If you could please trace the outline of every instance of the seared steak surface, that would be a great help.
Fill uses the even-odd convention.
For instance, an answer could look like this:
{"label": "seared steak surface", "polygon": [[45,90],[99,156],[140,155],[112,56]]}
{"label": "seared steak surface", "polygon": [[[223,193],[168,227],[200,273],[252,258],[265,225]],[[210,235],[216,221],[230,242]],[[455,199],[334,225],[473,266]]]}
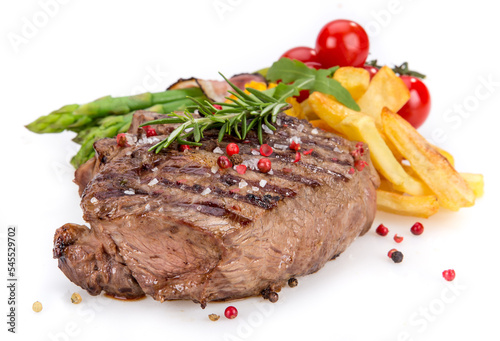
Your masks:
{"label": "seared steak surface", "polygon": [[[273,147],[273,154],[268,157],[272,163],[272,172],[264,174],[254,167],[260,158],[257,136],[253,133],[243,142],[228,136],[221,143],[217,143],[217,131],[206,131],[203,146],[180,152],[176,144],[157,154],[147,150],[175,128],[171,125],[156,126],[159,137],[146,138],[140,124],[163,115],[147,112],[137,112],[129,132],[130,147],[118,147],[114,139],[103,139],[95,143],[96,157],[76,171],[76,182],[80,187],[84,217],[92,229],[68,223],[56,231],[54,239],[54,257],[58,259],[59,266],[69,279],[92,294],[99,294],[102,290],[113,295],[131,298],[147,294],[158,300],[189,299],[204,305],[207,301],[232,299],[256,295],[266,291],[279,291],[289,278],[310,274],[320,269],[326,262],[342,253],[354,239],[368,230],[373,222],[376,208],[376,189],[379,179],[370,163],[367,146],[361,159],[369,165],[360,171],[355,169],[352,153],[357,148],[356,143],[312,127],[306,122],[280,114],[274,134],[264,133],[264,142]],[[232,168],[220,170],[216,161],[229,142],[236,142],[240,149],[241,162],[249,167],[244,175]],[[291,138],[301,144],[301,160],[295,163],[296,152],[288,148]]]}

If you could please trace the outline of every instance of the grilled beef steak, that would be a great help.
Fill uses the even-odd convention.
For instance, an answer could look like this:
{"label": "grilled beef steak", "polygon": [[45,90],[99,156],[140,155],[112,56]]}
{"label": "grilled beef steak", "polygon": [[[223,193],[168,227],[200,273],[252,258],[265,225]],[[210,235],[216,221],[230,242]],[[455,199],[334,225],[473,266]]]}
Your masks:
{"label": "grilled beef steak", "polygon": [[[158,300],[189,299],[204,305],[207,301],[233,299],[277,291],[292,277],[307,275],[320,269],[326,262],[342,253],[355,238],[365,233],[371,226],[376,210],[376,189],[379,179],[369,160],[367,146],[363,145],[364,153],[360,152],[360,145],[319,129],[315,129],[306,122],[282,114],[278,115],[277,130],[272,134],[264,134],[264,142],[273,147],[272,172],[263,174],[255,166],[260,157],[257,136],[252,132],[243,143],[227,135],[221,143],[217,143],[217,131],[206,131],[202,146],[181,152],[176,144],[157,154],[147,150],[175,128],[171,125],[156,126],[159,137],[146,138],[140,124],[163,116],[149,112],[137,112],[130,130],[128,147],[118,147],[114,139],[103,139],[95,143],[96,157],[76,171],[76,181],[81,190],[84,218],[92,228],[67,223],[57,230],[54,239],[54,255],[61,269],[71,281],[95,295],[103,290],[110,294],[130,298],[148,294]],[[217,159],[230,141],[239,144],[241,158],[234,158],[233,162],[241,162],[249,168],[241,175],[234,168],[218,169]],[[296,163],[296,151],[289,149],[291,139],[301,144],[301,159]],[[356,170],[354,157],[369,163],[363,170]]]}

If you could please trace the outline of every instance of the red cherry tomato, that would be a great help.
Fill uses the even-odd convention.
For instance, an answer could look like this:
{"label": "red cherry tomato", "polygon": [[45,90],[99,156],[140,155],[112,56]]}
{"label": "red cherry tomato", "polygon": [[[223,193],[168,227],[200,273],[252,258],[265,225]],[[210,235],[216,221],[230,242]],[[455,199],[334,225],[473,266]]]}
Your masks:
{"label": "red cherry tomato", "polygon": [[425,84],[418,78],[411,76],[404,75],[400,77],[406,85],[410,91],[410,100],[399,110],[398,114],[407,120],[413,127],[417,128],[421,126],[429,115],[431,104],[430,94]]}
{"label": "red cherry tomato", "polygon": [[369,48],[369,39],[364,29],[358,24],[349,20],[335,20],[325,25],[321,30],[317,38],[316,45],[316,50],[317,58],[324,68],[336,66],[347,66],[362,67],[367,59]]}
{"label": "red cherry tomato", "polygon": [[364,65],[363,68],[369,72],[370,76],[370,80],[372,79],[375,74],[379,71],[379,69],[373,66],[369,65]]}
{"label": "red cherry tomato", "polygon": [[309,68],[313,68],[317,70],[322,68],[322,65],[320,63],[316,62],[305,62],[305,65],[309,67]]}
{"label": "red cherry tomato", "polygon": [[282,55],[281,58],[288,58],[294,60],[298,60],[304,63],[311,62],[317,62],[316,50],[313,49],[308,47],[296,47],[289,50]]}

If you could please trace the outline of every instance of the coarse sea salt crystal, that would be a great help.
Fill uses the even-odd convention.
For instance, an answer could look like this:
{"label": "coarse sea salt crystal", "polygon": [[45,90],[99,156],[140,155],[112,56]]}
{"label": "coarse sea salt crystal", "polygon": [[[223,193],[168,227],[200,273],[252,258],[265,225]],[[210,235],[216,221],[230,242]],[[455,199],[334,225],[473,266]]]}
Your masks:
{"label": "coarse sea salt crystal", "polygon": [[336,146],[335,145],[334,152],[341,153],[343,152]]}
{"label": "coarse sea salt crystal", "polygon": [[259,186],[263,188],[266,186],[267,182],[266,180],[262,179],[261,181],[260,179]]}
{"label": "coarse sea salt crystal", "polygon": [[304,128],[304,125],[303,124],[299,124],[296,129],[298,130],[296,131],[302,132]]}
{"label": "coarse sea salt crystal", "polygon": [[289,146],[288,145],[280,144],[276,144],[278,143],[274,144],[274,148],[277,149],[284,150],[288,149]]}
{"label": "coarse sea salt crystal", "polygon": [[134,195],[135,193],[136,192],[132,189],[127,189],[129,190],[125,190],[124,193],[125,194],[130,195]]}
{"label": "coarse sea salt crystal", "polygon": [[211,193],[210,187],[209,189],[208,187],[202,191],[201,194],[201,195],[205,196],[203,195],[209,195],[207,194]]}
{"label": "coarse sea salt crystal", "polygon": [[268,134],[272,135],[275,133],[268,127],[266,126],[268,125],[262,124],[262,128],[264,132]]}
{"label": "coarse sea salt crystal", "polygon": [[242,180],[239,182],[239,187],[240,189],[246,187],[248,184],[246,181]]}
{"label": "coarse sea salt crystal", "polygon": [[252,186],[252,191],[256,191],[254,192],[259,191],[259,188],[254,186]]}
{"label": "coarse sea salt crystal", "polygon": [[145,207],[145,211],[149,211],[150,209],[150,204],[148,203]]}
{"label": "coarse sea salt crystal", "polygon": [[277,118],[276,123],[278,126],[282,126],[281,125],[282,122],[280,118]]}
{"label": "coarse sea salt crystal", "polygon": [[252,149],[251,152],[252,155],[260,155],[260,152],[258,150]]}
{"label": "coarse sea salt crystal", "polygon": [[242,164],[243,165],[244,165],[248,168],[252,170],[257,170],[258,168],[258,163],[259,159],[255,158],[251,158],[253,159],[248,159],[243,161]]}
{"label": "coarse sea salt crystal", "polygon": [[213,151],[213,153],[220,154],[224,154],[223,150],[219,147],[216,147]]}
{"label": "coarse sea salt crystal", "polygon": [[218,167],[216,166],[212,166],[211,168],[211,172],[214,174],[218,171]]}
{"label": "coarse sea salt crystal", "polygon": [[294,136],[289,139],[290,145],[293,141],[294,142],[297,144],[301,144],[302,142],[300,138],[301,137],[295,136]]}
{"label": "coarse sea salt crystal", "polygon": [[92,197],[90,201],[93,205],[94,204],[98,202],[98,199],[94,197]]}
{"label": "coarse sea salt crystal", "polygon": [[268,172],[269,175],[273,175],[274,173],[272,169]]}
{"label": "coarse sea salt crystal", "polygon": [[311,132],[313,135],[317,135],[319,133],[318,129],[315,128],[311,130]]}
{"label": "coarse sea salt crystal", "polygon": [[153,178],[148,184],[148,186],[153,186],[159,182],[156,178]]}
{"label": "coarse sea salt crystal", "polygon": [[154,172],[158,171],[158,167],[155,167],[150,171]]}

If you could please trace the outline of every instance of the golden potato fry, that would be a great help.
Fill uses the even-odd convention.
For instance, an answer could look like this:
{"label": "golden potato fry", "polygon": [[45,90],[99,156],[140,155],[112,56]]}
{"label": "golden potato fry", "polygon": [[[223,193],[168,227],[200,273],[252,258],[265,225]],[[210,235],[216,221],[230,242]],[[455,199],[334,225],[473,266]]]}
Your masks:
{"label": "golden potato fry", "polygon": [[396,189],[414,195],[421,195],[425,193],[425,188],[422,183],[416,180],[407,174],[400,163],[396,159],[378,131],[373,118],[362,113],[354,111],[342,105],[331,96],[316,92],[309,96],[309,103],[318,116],[335,130],[352,140],[362,141],[368,144],[370,149],[370,155],[374,166],[380,174],[396,186]]}
{"label": "golden potato fry", "polygon": [[320,119],[316,119],[318,120],[313,120],[309,121],[310,124],[315,127],[318,128],[334,133],[336,132],[333,128],[328,125],[327,123]]}
{"label": "golden potato fry", "polygon": [[382,211],[403,215],[427,218],[439,211],[439,204],[435,196],[430,195],[424,196],[411,196],[378,189],[377,192],[377,208]]}
{"label": "golden potato fry", "polygon": [[380,125],[380,117],[382,109],[386,107],[395,112],[397,112],[409,100],[410,96],[409,90],[401,79],[388,67],[384,66],[376,74],[371,81],[367,90],[361,98],[357,102],[360,107],[362,112],[373,117],[378,125]]}
{"label": "golden potato fry", "polygon": [[449,161],[452,166],[454,167],[455,163],[454,161],[454,157],[451,154],[437,146],[433,145],[434,148]]}
{"label": "golden potato fry", "polygon": [[340,67],[334,74],[333,79],[339,81],[341,85],[349,91],[354,100],[358,100],[366,91],[370,83],[370,75],[368,71],[362,68],[351,67],[349,66],[347,67]]}
{"label": "golden potato fry", "polygon": [[[334,128],[353,140],[362,141],[368,144],[370,152],[370,156],[374,166],[380,174],[392,183],[396,185],[403,185],[408,176],[405,172],[400,163],[397,161],[379,133],[372,118],[358,113],[356,115],[348,116],[338,123]],[[322,117],[326,121],[328,121]]]}
{"label": "golden potato fry", "polygon": [[466,181],[473,191],[476,198],[481,198],[484,194],[484,178],[482,174],[462,173],[460,173],[460,176]]}
{"label": "golden potato fry", "polygon": [[383,130],[387,136],[405,159],[409,161],[416,174],[423,180],[436,195],[441,206],[455,211],[463,207],[473,206],[475,200],[475,196],[472,190],[466,182],[451,165],[443,155],[442,155],[404,119],[387,108],[383,109],[381,117]]}
{"label": "golden potato fry", "polygon": [[292,108],[284,111],[287,115],[295,117],[299,119],[304,119],[305,117],[304,113],[300,104],[294,97],[290,97],[286,99],[286,102],[292,105]]}
{"label": "golden potato fry", "polygon": [[309,103],[308,98],[301,103],[300,104],[305,117],[308,121],[315,120],[319,119],[319,118],[311,107]]}
{"label": "golden potato fry", "polygon": [[345,118],[349,116],[358,115],[363,115],[359,113],[346,107],[337,101],[333,96],[324,94],[319,92],[314,92],[309,96],[308,101],[309,105],[317,116],[333,128],[335,129],[337,124]]}

